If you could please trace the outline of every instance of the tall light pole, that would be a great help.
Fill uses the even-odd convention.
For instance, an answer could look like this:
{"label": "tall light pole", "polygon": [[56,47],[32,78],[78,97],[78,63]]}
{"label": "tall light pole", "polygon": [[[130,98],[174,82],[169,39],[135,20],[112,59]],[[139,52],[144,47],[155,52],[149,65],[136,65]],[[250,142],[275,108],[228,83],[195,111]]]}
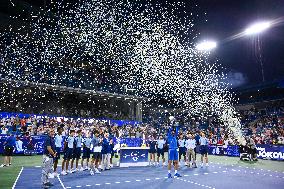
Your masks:
{"label": "tall light pole", "polygon": [[244,34],[248,36],[257,36],[257,49],[259,53],[259,56],[257,57],[261,67],[262,81],[263,82],[265,82],[265,78],[264,73],[263,63],[261,51],[260,37],[259,34],[260,34],[272,26],[272,23],[268,21],[261,21],[263,22],[258,22],[254,24],[253,24],[246,29],[245,28]]}

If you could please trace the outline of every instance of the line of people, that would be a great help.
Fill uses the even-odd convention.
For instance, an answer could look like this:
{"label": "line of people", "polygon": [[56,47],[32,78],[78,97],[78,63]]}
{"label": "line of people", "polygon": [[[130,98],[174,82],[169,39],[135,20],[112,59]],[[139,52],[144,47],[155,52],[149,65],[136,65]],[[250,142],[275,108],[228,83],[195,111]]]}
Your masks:
{"label": "line of people", "polygon": [[[81,130],[70,130],[68,137],[66,137],[64,142],[62,134],[63,128],[58,126],[56,136],[53,128],[49,130],[49,134],[45,142],[44,149],[43,161],[42,180],[43,186],[48,187],[52,185],[49,181],[49,178],[53,178],[58,175],[57,171],[58,167],[58,162],[60,159],[61,148],[63,147],[64,155],[62,163],[62,168],[61,175],[71,174],[80,171],[89,170],[91,175],[100,174],[102,170],[110,170],[112,166],[112,158],[114,154],[114,144],[112,138],[109,137],[109,133],[105,132],[102,136],[98,130],[95,130],[91,133],[89,133],[83,138]],[[204,161],[208,167],[208,140],[205,136],[205,133],[201,133],[201,137],[197,140],[189,133],[185,136],[181,133],[178,137],[178,131],[174,129],[170,128],[167,136],[164,140],[163,136],[159,136],[158,141],[152,136],[147,143],[150,148],[149,150],[150,158],[150,165],[158,165],[160,156],[162,158],[163,166],[165,165],[165,152],[168,151],[168,178],[172,177],[170,172],[172,163],[174,166],[175,172],[174,176],[178,177],[182,176],[177,172],[183,155],[185,164],[189,167],[196,167],[196,147],[198,142],[200,144],[201,162],[201,167],[203,167]],[[80,170],[79,167],[79,161],[81,159],[81,163]],[[80,151],[83,147],[83,156],[81,157],[82,151]],[[157,162],[155,158],[157,152]],[[91,154],[93,154],[92,159]]]}
{"label": "line of people", "polygon": [[[197,144],[200,144],[201,162],[200,166],[203,167],[205,162],[206,167],[207,165],[208,167],[208,146],[209,142],[204,133],[201,133],[201,136],[197,141],[192,134],[188,133],[185,137],[183,134],[180,134],[177,141],[178,145],[178,155],[179,165],[181,165],[181,161],[183,156],[184,164],[189,167],[197,168],[196,159],[196,150]],[[160,165],[160,156],[162,159],[162,165],[165,166],[165,158],[164,154],[167,150],[168,146],[166,141],[162,135],[160,135],[157,140],[152,136],[150,136],[148,143],[150,157],[150,161],[149,163],[151,166]],[[157,155],[157,160],[156,158]]]}
{"label": "line of people", "polygon": [[[69,130],[69,136],[65,138],[65,141],[63,141],[62,131],[63,131],[62,127],[58,127],[56,136],[54,130],[50,128],[48,136],[45,142],[44,149],[43,161],[42,178],[42,183],[44,187],[49,187],[53,185],[49,182],[49,178],[53,178],[59,174],[57,173],[58,167],[58,161],[60,160],[60,156],[61,148],[63,147],[64,156],[63,158],[61,175],[65,175],[74,173],[78,171],[82,171],[89,170],[91,175],[100,174],[102,170],[110,170],[112,166],[112,159],[114,154],[113,150],[114,146],[113,139],[109,138],[109,133],[104,133],[104,137],[99,135],[99,131],[95,130],[92,138],[90,132],[83,138],[81,129],[77,131],[73,130]],[[81,165],[79,170],[79,160],[81,159]],[[81,150],[83,146],[83,154],[82,159],[81,156],[82,152]],[[91,158],[91,153],[93,155]],[[90,147],[93,146],[93,149]]]}

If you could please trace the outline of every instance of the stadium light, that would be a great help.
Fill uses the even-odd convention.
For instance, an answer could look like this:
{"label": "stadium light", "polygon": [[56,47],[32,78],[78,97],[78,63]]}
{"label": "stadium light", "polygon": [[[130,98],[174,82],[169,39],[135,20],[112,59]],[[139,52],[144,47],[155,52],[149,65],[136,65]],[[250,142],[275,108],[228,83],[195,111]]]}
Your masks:
{"label": "stadium light", "polygon": [[196,49],[200,51],[210,51],[217,47],[217,43],[214,41],[204,41],[196,45]]}
{"label": "stadium light", "polygon": [[253,35],[258,34],[266,30],[270,27],[271,27],[271,22],[264,21],[266,22],[259,22],[254,24],[247,28],[244,32],[245,35]]}

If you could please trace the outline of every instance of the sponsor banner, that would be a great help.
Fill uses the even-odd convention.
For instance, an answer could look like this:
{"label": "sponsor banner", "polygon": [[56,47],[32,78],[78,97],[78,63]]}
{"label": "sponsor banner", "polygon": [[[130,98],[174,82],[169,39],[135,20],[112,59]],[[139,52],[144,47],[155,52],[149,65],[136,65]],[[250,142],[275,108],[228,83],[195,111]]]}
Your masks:
{"label": "sponsor banner", "polygon": [[257,145],[257,153],[258,151],[257,157],[263,159],[267,159],[280,160],[284,160],[284,146],[282,145]]}
{"label": "sponsor banner", "polygon": [[133,149],[129,148],[131,149],[120,149],[120,163],[133,163],[134,165],[139,162],[148,162],[148,150],[150,149],[141,148]]}
{"label": "sponsor banner", "polygon": [[[265,145],[256,145],[257,152],[257,156],[259,159],[263,159],[280,160],[284,160],[284,146],[282,145],[269,145],[263,144]],[[229,156],[240,157],[239,148],[237,145],[233,145],[231,146],[227,146],[227,148],[226,148],[223,146],[208,146],[208,154],[213,155]],[[197,147],[197,151],[199,154],[199,147]]]}

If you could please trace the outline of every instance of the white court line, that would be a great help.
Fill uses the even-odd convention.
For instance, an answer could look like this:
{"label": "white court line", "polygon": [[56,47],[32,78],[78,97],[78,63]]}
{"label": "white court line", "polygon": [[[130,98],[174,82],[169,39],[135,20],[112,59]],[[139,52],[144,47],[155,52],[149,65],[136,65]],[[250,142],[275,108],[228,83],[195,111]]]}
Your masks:
{"label": "white court line", "polygon": [[63,189],[67,189],[66,188],[60,178],[59,175],[57,176],[60,183],[63,188]]}
{"label": "white court line", "polygon": [[13,185],[12,189],[14,189],[19,178],[24,168],[25,167],[22,167]]}

